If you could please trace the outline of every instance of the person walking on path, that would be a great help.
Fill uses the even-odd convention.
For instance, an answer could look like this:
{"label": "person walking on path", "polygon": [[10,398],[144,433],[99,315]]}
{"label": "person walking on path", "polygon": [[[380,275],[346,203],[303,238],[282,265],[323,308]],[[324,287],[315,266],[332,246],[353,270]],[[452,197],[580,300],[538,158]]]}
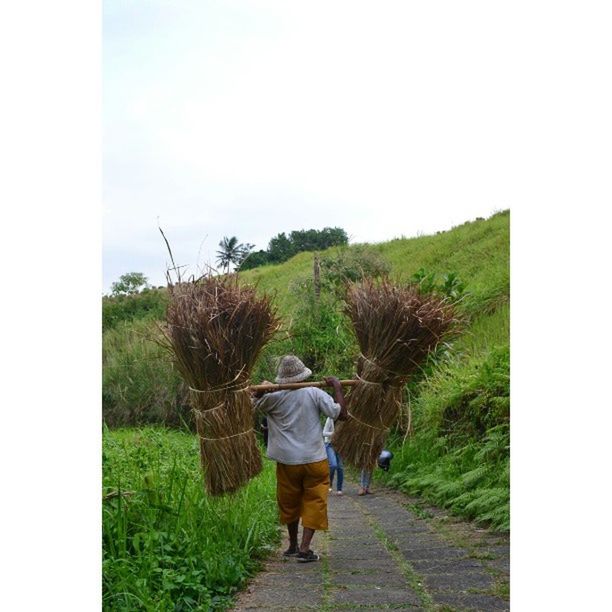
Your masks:
{"label": "person walking on path", "polygon": [[332,492],[333,488],[334,475],[337,471],[337,495],[343,495],[343,480],[344,474],[342,462],[331,441],[334,431],[334,420],[329,417],[326,420],[323,430],[323,435],[329,466],[329,478],[330,476],[329,492]]}
{"label": "person walking on path", "polygon": [[365,495],[370,493],[369,488],[371,480],[372,474],[372,470],[368,470],[362,469],[360,475],[360,488],[358,491],[358,495]]}
{"label": "person walking on path", "polygon": [[[323,441],[320,414],[335,419],[346,420],[348,416],[344,397],[339,380],[335,377],[327,377],[324,381],[334,389],[334,399],[320,389],[313,387],[256,393],[254,407],[266,415],[268,428],[268,441],[267,456],[277,462],[277,499],[281,523],[287,525],[290,547],[284,552],[285,556],[297,557],[298,562],[318,561],[320,557],[309,548],[316,530],[328,530],[327,501],[329,482],[329,466]],[[287,355],[280,359],[275,383],[281,384],[306,381],[312,373],[297,356]],[[301,517],[303,530],[301,543],[298,548],[298,525]]]}
{"label": "person walking on path", "polygon": [[[357,495],[366,495],[370,493],[369,489],[371,481],[373,470],[368,470],[362,469],[360,475],[360,488]],[[390,468],[390,464],[394,454],[390,451],[383,449],[377,461],[377,465],[383,470],[387,472]]]}

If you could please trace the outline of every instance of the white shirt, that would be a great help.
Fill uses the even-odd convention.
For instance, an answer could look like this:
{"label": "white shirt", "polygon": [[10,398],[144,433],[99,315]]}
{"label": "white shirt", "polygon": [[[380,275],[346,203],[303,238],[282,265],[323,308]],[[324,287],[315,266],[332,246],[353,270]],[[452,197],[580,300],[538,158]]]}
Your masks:
{"label": "white shirt", "polygon": [[324,425],[323,430],[323,437],[325,443],[331,443],[331,437],[335,431],[334,424],[334,420],[328,416]]}
{"label": "white shirt", "polygon": [[306,387],[294,390],[283,390],[266,394],[255,402],[255,408],[266,414],[268,425],[268,445],[267,456],[280,463],[291,465],[299,465],[323,460],[328,457],[323,443],[320,413],[333,419],[338,418],[341,408],[327,393],[316,387]]}

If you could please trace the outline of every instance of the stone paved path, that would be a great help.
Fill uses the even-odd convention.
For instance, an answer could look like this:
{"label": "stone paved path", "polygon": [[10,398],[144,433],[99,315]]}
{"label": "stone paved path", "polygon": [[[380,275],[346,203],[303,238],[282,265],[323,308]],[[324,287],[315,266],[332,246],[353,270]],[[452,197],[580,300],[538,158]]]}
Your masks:
{"label": "stone paved path", "polygon": [[464,610],[500,611],[509,610],[508,593],[509,567],[509,539],[506,535],[493,534],[450,516],[444,511],[425,505],[421,501],[380,486],[374,487],[372,495],[357,497],[357,486],[347,481],[344,496],[329,495],[330,530],[326,533],[316,533],[312,548],[323,556],[320,562],[304,564],[282,557],[281,553],[287,546],[286,536],[282,547],[240,597],[234,610],[359,610],[408,609],[446,612]]}

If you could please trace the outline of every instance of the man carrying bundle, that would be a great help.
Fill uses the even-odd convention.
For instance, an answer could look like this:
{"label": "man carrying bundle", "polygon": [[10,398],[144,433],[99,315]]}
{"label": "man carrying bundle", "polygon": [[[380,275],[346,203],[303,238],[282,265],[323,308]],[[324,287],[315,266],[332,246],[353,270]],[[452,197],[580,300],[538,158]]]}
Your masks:
{"label": "man carrying bundle", "polygon": [[[335,419],[346,420],[348,416],[342,388],[338,379],[334,377],[327,377],[324,381],[334,389],[334,400],[325,392],[315,387],[256,393],[255,408],[266,414],[268,427],[268,445],[267,456],[277,462],[277,499],[281,523],[287,525],[289,537],[289,547],[283,555],[297,557],[297,562],[310,562],[319,560],[319,556],[310,549],[311,540],[316,530],[328,530],[327,499],[329,483],[329,469],[326,451],[323,442],[320,414]],[[275,382],[281,384],[303,382],[313,373],[294,355],[285,355],[280,361]],[[301,516],[303,530],[301,543],[298,548],[298,527]]]}

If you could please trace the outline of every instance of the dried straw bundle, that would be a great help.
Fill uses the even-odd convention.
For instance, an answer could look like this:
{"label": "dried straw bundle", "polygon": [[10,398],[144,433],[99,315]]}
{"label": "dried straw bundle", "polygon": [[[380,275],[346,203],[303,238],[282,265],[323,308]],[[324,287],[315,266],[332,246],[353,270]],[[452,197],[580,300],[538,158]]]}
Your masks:
{"label": "dried straw bundle", "polygon": [[278,320],[268,298],[257,296],[254,287],[239,285],[236,279],[207,276],[192,282],[182,282],[169,287],[170,299],[167,311],[166,343],[173,354],[178,369],[190,388],[190,398],[200,442],[201,461],[205,474],[206,489],[212,496],[235,491],[261,471],[262,461],[253,430],[252,405],[248,389],[250,372],[261,350],[278,328]]}
{"label": "dried straw bundle", "polygon": [[360,469],[372,470],[386,440],[390,428],[397,418],[401,406],[402,389],[408,378],[421,364],[455,322],[453,308],[441,297],[430,294],[421,294],[416,286],[398,287],[387,282],[366,281],[348,287],[346,312],[351,319],[361,351],[357,364],[358,382],[347,397],[349,419],[338,424],[334,438],[334,446],[343,460]]}

